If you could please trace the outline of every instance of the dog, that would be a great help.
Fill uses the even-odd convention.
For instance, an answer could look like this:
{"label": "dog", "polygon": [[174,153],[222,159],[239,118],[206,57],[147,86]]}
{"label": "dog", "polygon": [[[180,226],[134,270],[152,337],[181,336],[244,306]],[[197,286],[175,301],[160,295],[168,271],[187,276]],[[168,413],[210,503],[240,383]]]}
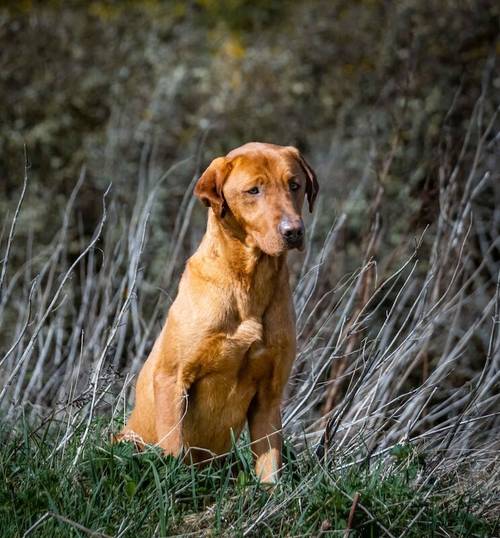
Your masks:
{"label": "dog", "polygon": [[134,410],[117,439],[135,441],[138,445],[157,444],[167,455],[180,456],[193,463],[200,464],[229,451],[233,440],[238,438],[244,426],[248,423],[256,474],[265,483],[276,483],[281,468],[282,428],[280,407],[283,393],[296,353],[295,317],[287,265],[287,252],[292,249],[304,249],[305,233],[301,212],[305,198],[311,213],[319,188],[315,173],[296,148],[265,143],[251,142],[213,160],[197,182],[193,193],[209,208],[206,232],[198,249],[188,261],[180,282],[177,296],[170,308],[167,319],[137,380]]}

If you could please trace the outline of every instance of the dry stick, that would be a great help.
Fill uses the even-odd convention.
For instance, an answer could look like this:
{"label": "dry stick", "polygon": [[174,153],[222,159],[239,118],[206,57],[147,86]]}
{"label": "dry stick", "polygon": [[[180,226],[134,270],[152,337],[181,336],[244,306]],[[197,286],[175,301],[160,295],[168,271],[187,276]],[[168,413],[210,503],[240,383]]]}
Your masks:
{"label": "dry stick", "polygon": [[[331,358],[331,349],[336,350],[339,346],[339,340],[334,347],[331,347],[338,333],[338,341],[344,333],[343,328],[348,315],[354,302],[355,294],[360,276],[364,271],[368,270],[369,265],[362,267],[348,276],[345,283],[340,284],[335,288],[325,293],[311,309],[311,311],[303,324],[304,329],[298,334],[299,339],[301,337],[305,328],[311,319],[316,315],[316,311],[322,306],[322,301],[331,293],[332,297],[326,307],[324,307],[324,313],[320,314],[315,329],[316,334],[311,336],[309,346],[314,346],[332,320],[334,315],[347,298],[343,311],[338,316],[338,321],[333,329],[329,329],[329,335],[327,343],[322,346],[322,351],[319,360],[322,364],[326,358]],[[340,297],[336,300],[334,295],[341,290],[345,288]]]}
{"label": "dry stick", "polygon": [[[352,390],[347,393],[342,404],[337,412],[329,418],[324,428],[317,450],[323,451],[324,443],[333,437],[348,409],[354,400],[359,389],[368,375],[380,367],[380,362],[384,360],[383,355],[378,360],[376,356],[364,366],[363,371]],[[410,278],[408,276],[402,288],[403,289]],[[399,297],[402,290],[400,290],[397,297]],[[413,273],[413,268],[410,275]]]}
{"label": "dry stick", "polygon": [[[11,400],[14,404],[14,406],[11,405],[10,411],[13,411],[18,404],[30,391],[36,382],[39,374],[43,371],[43,367],[53,340],[55,340],[55,326],[53,324],[48,327],[45,342],[40,332],[38,339],[39,347],[40,351],[37,354],[37,358],[36,363],[32,372],[31,378],[27,383],[25,387],[23,387],[26,376],[28,372],[29,361],[25,361],[22,368],[18,374],[14,389],[11,394]],[[57,345],[54,341],[54,347]]]}
{"label": "dry stick", "polygon": [[[429,431],[418,435],[407,440],[410,444],[415,442],[426,438],[437,433],[447,431],[453,427],[453,424],[445,427],[441,427],[437,429],[429,430]],[[351,462],[334,467],[332,472],[338,472],[366,462],[366,455]],[[481,420],[496,417],[500,417],[500,412],[498,413],[493,413],[479,417],[476,417],[472,419],[462,421],[461,425],[478,422]],[[399,442],[376,451],[371,454],[371,458],[376,457],[386,454],[399,444]]]}
{"label": "dry stick", "polygon": [[[438,383],[439,379],[438,378],[447,373],[449,369],[449,364],[455,361],[459,358],[459,354],[463,349],[467,341],[471,338],[475,331],[485,320],[492,306],[492,301],[485,307],[485,312],[479,321],[475,322],[469,330],[468,329],[451,354],[451,357],[447,357],[446,361],[436,368],[432,373],[428,381],[432,383]],[[408,418],[403,418],[407,415],[405,410],[405,415],[402,415],[402,419],[405,423]]]}
{"label": "dry stick", "polygon": [[23,535],[22,538],[25,538],[35,530],[45,521],[52,516],[50,512],[47,512],[44,514],[29,528],[27,530]]}
{"label": "dry stick", "polygon": [[[298,499],[300,504],[300,498],[306,495],[305,491],[307,486],[311,486],[309,482],[308,484],[304,479],[294,491],[293,493],[286,497],[283,501],[266,513],[266,509],[272,502],[274,496],[269,495],[263,508],[259,515],[254,520],[250,526],[245,529],[242,536],[248,536],[258,524],[263,522],[264,517],[272,515],[279,511],[284,512],[285,507],[295,499]],[[311,483],[317,478],[314,476],[310,481]],[[246,519],[244,523],[247,523]]]}
{"label": "dry stick", "polygon": [[354,417],[344,426],[338,428],[338,432],[345,431],[344,437],[336,443],[337,448],[343,446],[352,428],[357,425],[361,424],[362,428],[367,428],[362,424],[367,422],[368,418],[366,415],[358,419],[358,415],[368,407],[367,415],[369,413],[370,417],[384,417],[386,409],[393,405],[399,400],[404,400],[398,409],[399,411],[406,403],[407,399],[412,398],[410,397],[422,389],[417,388],[404,394],[397,396],[387,403],[380,406],[378,410],[371,412],[369,406],[365,406],[364,401],[368,400],[369,394],[365,399],[361,399],[361,404],[358,410],[354,413]]}
{"label": "dry stick", "polygon": [[23,534],[23,538],[25,538],[35,530],[43,523],[48,519],[52,518],[56,519],[73,527],[81,531],[94,538],[113,538],[106,534],[91,530],[85,527],[79,523],[74,521],[59,514],[57,514],[51,511],[47,511],[42,517]]}
{"label": "dry stick", "polygon": [[[36,258],[42,259],[48,251],[53,253],[49,257],[49,259],[42,267],[37,276],[38,281],[42,282],[47,272],[50,268],[52,263],[53,254],[55,248],[53,244],[49,244],[43,251],[32,260],[27,261],[21,267],[11,278],[8,285],[4,291],[3,302],[0,303],[0,321],[3,317],[8,300],[14,291],[20,288],[18,283],[26,269],[26,266],[33,263]],[[50,287],[47,284],[47,289]]]}
{"label": "dry stick", "polygon": [[[324,360],[327,355],[331,358],[343,342],[344,338],[335,347],[333,353],[328,352],[335,336],[338,331],[339,341],[343,335],[345,338],[345,332],[343,332],[343,323],[346,313],[341,318],[337,327],[330,336],[327,344],[324,349],[318,362],[321,365],[318,370],[312,372],[312,382],[308,385],[304,384],[304,390],[300,390],[296,397],[300,397],[300,401],[286,416],[283,424],[286,425],[294,418],[300,417],[305,413],[309,407],[314,404],[310,399],[311,396],[323,374],[329,368],[329,362]],[[354,300],[356,288],[351,293],[351,295],[345,308],[345,312],[349,311]],[[342,298],[349,292],[349,287],[344,293]],[[305,403],[309,404],[308,408],[304,408]],[[367,268],[362,268],[360,275]]]}
{"label": "dry stick", "polygon": [[[425,321],[427,320],[427,325],[431,324],[431,322],[439,317],[437,313],[433,319],[429,319],[431,314],[433,314],[437,307],[442,305],[444,310],[446,306],[442,304],[446,296],[451,288],[451,282],[447,289],[442,296],[438,300],[436,297],[436,302],[431,306],[429,311],[422,317],[422,321],[419,321],[415,329],[419,326],[423,326]],[[456,264],[454,274],[452,280],[453,282],[455,279],[459,269],[461,256],[465,243],[465,239],[460,252],[460,257]],[[394,337],[389,347],[391,347],[394,342],[397,338],[401,332],[404,326],[404,323],[403,326]],[[460,292],[450,299],[451,302],[462,292],[458,291]],[[431,279],[426,279],[426,285],[429,284]],[[407,320],[411,319],[408,315]],[[425,284],[423,289],[424,291]]]}
{"label": "dry stick", "polygon": [[[356,297],[365,272],[373,268],[374,262],[369,260],[358,270],[349,275],[345,282],[340,282],[337,286],[323,294],[312,308],[303,324],[304,329],[322,306],[323,314],[319,314],[319,318],[315,330],[316,334],[311,336],[309,345],[314,345],[332,320],[334,315],[347,296],[349,291],[352,290],[341,315],[338,316],[339,320],[333,330],[329,330],[330,335],[327,346],[323,346],[323,350],[320,361],[326,358],[332,348],[331,346],[337,333],[339,334],[333,353],[339,348],[341,339],[345,336],[346,332],[344,328],[346,320],[349,319],[349,314],[355,302]],[[345,289],[340,298],[336,299],[335,294],[343,288]],[[329,301],[324,307],[323,302],[328,296],[332,296]],[[352,325],[357,326],[357,318]],[[303,330],[299,334],[299,338],[302,334]]]}
{"label": "dry stick", "polygon": [[85,249],[76,259],[64,275],[49,305],[39,321],[28,344],[0,393],[0,405],[5,396],[10,385],[34,346],[34,343],[43,325],[59,299],[59,296],[73,270],[81,260],[97,242],[99,238],[106,219],[106,212],[105,199],[111,187],[111,184],[103,195],[103,214],[97,230],[93,238]]}
{"label": "dry stick", "polygon": [[[317,313],[318,317],[315,328],[316,335],[308,335],[314,344],[323,329],[328,324],[336,310],[341,305],[346,294],[356,279],[356,274],[354,273],[343,281],[342,280],[334,287],[325,292],[318,298],[308,314],[306,319],[302,322],[299,314],[297,320],[297,340],[300,340],[309,323]],[[306,275],[307,276],[313,271],[317,271],[325,261],[321,261],[311,268]],[[344,287],[345,289],[340,298],[336,300],[336,294],[340,292]],[[321,308],[323,313],[318,312]],[[328,297],[328,302],[325,301]]]}
{"label": "dry stick", "polygon": [[61,229],[54,238],[50,249],[51,253],[48,260],[37,277],[41,283],[46,273],[48,274],[45,291],[40,301],[40,309],[43,309],[48,301],[57,268],[56,261],[66,245],[67,234],[70,221],[70,215],[78,193],[84,181],[86,172],[85,167],[82,167],[80,175],[71,193],[65,209]]}
{"label": "dry stick", "polygon": [[[429,318],[432,316],[436,316],[436,322],[442,323],[443,319],[443,316],[448,316],[448,310],[450,306],[456,302],[455,300],[446,302],[446,297],[447,293],[445,293],[437,303],[433,305],[431,302],[431,310],[427,312],[425,317]],[[457,349],[453,351],[453,356],[457,357],[459,353],[463,350],[464,341],[466,341],[471,334],[469,331],[465,340],[462,340],[461,345]],[[436,252],[439,252],[440,246],[444,241],[437,241],[435,244]],[[412,335],[413,327],[410,327],[407,338],[415,338]],[[441,369],[438,377],[443,375],[445,372],[445,370]],[[447,198],[452,193],[449,190],[446,194]],[[459,300],[458,307],[453,306],[453,308],[459,308],[461,303]],[[396,356],[393,354],[392,361]],[[405,351],[407,357],[408,355],[408,351]],[[421,403],[425,398],[420,400]],[[447,292],[451,290],[451,286],[450,288]],[[470,277],[468,281],[471,281]],[[438,287],[434,288],[438,290]],[[462,232],[460,230],[460,235]],[[443,265],[441,262],[441,266]],[[465,299],[467,300],[467,296]]]}
{"label": "dry stick", "polygon": [[20,197],[18,201],[9,232],[6,249],[2,265],[2,270],[0,274],[0,305],[2,302],[3,296],[2,289],[7,269],[10,251],[20,210],[25,196],[28,182],[28,166],[26,145],[24,145],[24,156],[25,160],[24,175],[23,185]]}
{"label": "dry stick", "polygon": [[[83,329],[80,332],[80,348],[79,359],[78,359],[76,375],[75,375],[73,366],[72,376],[74,380],[74,383],[70,376],[68,382],[70,386],[66,403],[66,408],[69,409],[67,419],[65,432],[63,435],[63,440],[68,433],[73,417],[73,404],[78,399],[75,398],[76,392],[76,387],[81,367],[83,354],[84,340],[85,335]],[[49,457],[50,460],[57,449],[57,446],[52,452]],[[63,454],[65,452],[63,449]]]}
{"label": "dry stick", "polygon": [[[149,338],[159,314],[159,310],[161,305],[161,297],[156,302],[148,324],[142,338],[141,344],[132,363],[129,367],[129,370],[133,371],[137,370],[141,361]],[[146,205],[152,208],[152,204],[156,196],[157,191],[161,185],[172,172],[191,159],[184,159],[184,160],[174,164],[158,179],[151,192],[147,200]],[[186,194],[181,204],[180,213],[185,217],[181,221],[188,220],[189,222],[189,216],[184,214],[184,200],[186,200],[185,205],[187,205],[189,200]],[[194,177],[192,183],[194,187]],[[195,166],[198,168],[199,164]]]}
{"label": "dry stick", "polygon": [[[300,279],[294,292],[294,301],[297,306],[297,324],[300,325],[303,314],[309,302],[312,297],[317,285],[319,277],[319,272],[327,257],[328,253],[334,246],[340,231],[344,225],[347,215],[343,213],[338,220],[333,223],[327,235],[319,255],[319,261],[310,268],[304,276]],[[302,301],[302,306],[299,305]]]}
{"label": "dry stick", "polygon": [[[57,243],[52,246],[52,252],[47,262],[35,279],[38,283],[42,281],[46,272],[49,272],[48,282],[46,286],[46,290],[42,298],[39,310],[43,309],[48,299],[49,293],[52,287],[53,276],[56,266],[55,262],[59,254],[65,245],[65,240],[69,223],[69,216],[77,194],[83,182],[85,175],[85,169],[83,168],[76,185],[71,194],[65,210],[61,231],[56,235]],[[4,304],[10,294],[12,286],[14,285],[17,275],[15,275],[6,291],[4,298]],[[19,345],[21,339],[20,337],[8,353],[9,354]],[[21,382],[27,367],[28,362],[23,365],[22,375],[19,379]],[[43,324],[42,320],[37,330],[41,330]],[[21,332],[21,338],[27,328],[27,324],[25,328]],[[4,306],[0,304],[0,317],[1,315],[1,307]],[[17,273],[21,274],[23,268]],[[30,303],[30,296],[27,301]],[[25,394],[26,398],[28,398],[28,394]],[[34,335],[35,340],[38,337]],[[36,380],[33,377],[33,382]],[[28,265],[28,261],[25,265]]]}
{"label": "dry stick", "polygon": [[194,207],[195,200],[192,195],[194,187],[198,179],[199,169],[201,162],[203,148],[208,131],[205,131],[202,138],[197,151],[196,166],[194,175],[182,199],[179,210],[174,225],[173,239],[170,245],[169,252],[172,253],[163,276],[163,281],[171,282],[173,273],[176,265],[179,252],[190,221],[191,213]]}
{"label": "dry stick", "polygon": [[[413,411],[419,404],[418,398],[413,400],[413,405],[412,405],[404,411],[405,416],[412,415]],[[431,335],[433,331],[433,323],[435,323],[431,320],[429,321],[430,327],[430,331],[426,337],[424,332],[424,338],[425,338],[423,347],[425,347],[425,342],[427,342]],[[408,372],[403,375],[399,381],[396,386],[396,390],[398,390],[401,383],[401,379],[410,374]],[[415,360],[413,360],[408,368],[412,369],[415,363]],[[401,345],[396,351],[399,351],[400,355],[403,348]],[[415,332],[420,324],[420,323],[412,330]],[[426,330],[423,326],[422,331]],[[410,343],[410,347],[414,345]],[[424,393],[421,397],[425,397]],[[406,423],[406,419],[402,421]],[[417,358],[419,355],[417,352]],[[426,385],[424,383],[422,386]]]}
{"label": "dry stick", "polygon": [[448,450],[459,428],[461,421],[472,406],[476,400],[477,394],[483,380],[488,367],[491,365],[494,344],[496,337],[497,327],[499,323],[499,311],[500,289],[500,272],[499,270],[494,303],[494,314],[487,357],[479,379],[470,394],[469,401],[467,405],[462,412],[457,418],[457,420],[453,428],[449,433],[448,438],[445,445],[444,450]]}
{"label": "dry stick", "polygon": [[[137,347],[138,350],[135,355],[135,358],[130,368],[133,372],[142,358],[144,350],[153,327],[158,315],[160,301],[157,301],[150,319],[150,323],[146,327],[139,344]],[[190,159],[186,159],[171,166],[157,181],[147,198],[143,212],[147,212],[151,209],[155,199],[157,191],[163,182],[170,174],[174,170],[189,160]],[[182,215],[184,214],[184,200],[189,203],[188,193],[186,193],[179,213]],[[183,233],[187,230],[186,222],[189,222],[190,211],[189,214],[184,218],[179,220],[186,227]],[[196,166],[198,170],[199,163]]]}
{"label": "dry stick", "polygon": [[36,276],[30,288],[28,299],[28,305],[26,317],[25,322],[15,341],[11,347],[0,361],[0,369],[4,363],[13,351],[18,345],[25,333],[29,324],[30,319],[31,315],[32,302],[32,298],[37,282],[37,278]]}
{"label": "dry stick", "polygon": [[[338,379],[344,372],[347,365],[347,358],[354,350],[359,343],[362,335],[360,331],[355,331],[354,326],[369,301],[370,290],[372,283],[372,271],[368,270],[362,273],[362,277],[357,291],[358,299],[358,304],[355,308],[350,321],[344,330],[347,340],[346,348],[343,356],[332,364],[329,377],[331,385],[326,394],[322,412],[325,417],[332,410],[335,405],[337,395],[341,388],[341,385]],[[378,217],[374,217],[373,227],[365,254],[365,264],[367,264],[372,257],[373,253],[380,229]]]}
{"label": "dry stick", "polygon": [[[308,235],[307,233],[308,244],[312,244],[314,240],[318,221],[319,217],[322,213],[323,200],[321,197],[318,202],[314,212],[312,221],[308,227]],[[305,256],[302,262],[300,271],[297,277],[296,283],[297,281],[296,290],[298,291],[300,283],[305,275],[309,272],[308,268],[313,252],[313,248],[307,248],[306,251]]]}
{"label": "dry stick", "polygon": [[[377,180],[378,186],[374,201],[371,208],[371,231],[365,253],[365,266],[371,258],[375,250],[380,230],[379,211],[384,190],[383,184],[388,174],[398,146],[399,138],[399,132],[397,132],[391,143],[391,148],[388,156],[384,163],[381,173],[377,175]],[[361,275],[362,279],[357,286],[357,293],[359,296],[359,304],[352,319],[357,320],[369,301],[368,292],[371,273],[367,271]],[[325,403],[322,410],[324,416],[333,408],[339,387],[338,383],[334,382],[333,386],[328,390]],[[341,375],[345,369],[346,365],[346,358],[344,354],[344,358],[334,364],[330,373],[330,380],[333,380],[333,376]],[[351,353],[359,340],[359,334],[356,333],[348,337],[347,353]],[[347,335],[351,332],[353,325],[352,320],[345,330]]]}
{"label": "dry stick", "polygon": [[[333,486],[341,493],[351,501],[351,511],[354,504],[354,499],[338,485],[336,481],[319,460],[318,464],[322,470],[325,476],[329,478]],[[391,538],[395,538],[393,534],[381,523],[378,520],[375,516],[368,511],[368,509],[361,504],[358,498],[358,501],[354,507],[359,506],[359,508],[365,512],[377,525],[384,532]],[[360,495],[357,492],[356,495]]]}
{"label": "dry stick", "polygon": [[350,534],[350,529],[351,531],[352,527],[355,511],[359,501],[360,497],[360,493],[356,492],[354,496],[351,508],[349,514],[348,519],[347,526],[344,532],[344,538],[348,538]]}
{"label": "dry stick", "polygon": [[[472,190],[472,185],[483,148],[485,142],[494,126],[495,120],[500,108],[499,106],[493,114],[489,124],[480,138],[476,148],[472,165],[467,178],[463,194],[457,208],[457,216],[454,220],[450,236],[444,252],[440,252],[440,256],[444,258],[441,265],[441,269],[447,266],[447,262],[452,248],[454,247],[463,228],[463,221],[467,216],[470,210],[471,192],[475,192],[485,180],[484,176],[476,188]],[[465,140],[463,144],[461,153],[453,171],[449,178],[449,182],[447,187],[442,186],[440,197],[443,201],[440,205],[444,208],[440,213],[441,217],[438,222],[442,226],[442,221],[449,223],[448,214],[452,214],[452,195],[456,190],[456,180],[458,172],[472,133],[472,128],[477,117],[482,116],[483,106],[484,88],[483,93],[477,101],[467,131]],[[441,270],[436,280],[436,288],[435,293],[437,293],[442,274]],[[433,252],[434,257],[437,252]]]}
{"label": "dry stick", "polygon": [[[88,316],[93,279],[88,275],[92,275],[93,259],[94,261],[93,250],[88,255],[87,266],[87,277],[82,273],[80,281],[82,282],[81,291],[81,300],[78,313],[72,325],[72,333],[70,338],[68,338],[67,348],[69,349],[67,356],[68,367],[66,369],[61,385],[61,390],[66,392],[66,387],[73,384],[73,379],[75,386],[69,390],[74,399],[74,392],[79,374],[83,351],[82,347],[84,330],[84,320],[91,323],[87,316]],[[75,377],[74,364],[78,360],[77,373]],[[79,344],[80,346],[79,360],[76,358]]]}
{"label": "dry stick", "polygon": [[126,299],[124,302],[102,352],[98,360],[92,379],[93,384],[92,399],[85,429],[80,441],[73,463],[74,466],[78,461],[89,432],[95,406],[97,393],[97,389],[100,372],[106,356],[108,349],[116,334],[120,326],[123,317],[131,301],[132,295],[135,291],[138,267],[144,244],[147,225],[149,219],[150,213],[147,213],[143,223],[143,228],[138,251],[136,257],[133,272],[133,279]]}

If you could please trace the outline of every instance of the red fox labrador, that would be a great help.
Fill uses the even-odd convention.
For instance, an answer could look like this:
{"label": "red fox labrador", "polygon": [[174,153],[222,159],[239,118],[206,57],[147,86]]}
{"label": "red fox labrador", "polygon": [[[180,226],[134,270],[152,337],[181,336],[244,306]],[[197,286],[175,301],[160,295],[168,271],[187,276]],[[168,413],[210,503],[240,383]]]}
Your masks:
{"label": "red fox labrador", "polygon": [[264,143],[248,143],[213,161],[197,182],[194,193],[209,207],[207,229],[199,248],[189,260],[180,282],[178,293],[159,336],[138,377],[134,410],[118,438],[133,440],[140,445],[157,444],[168,454],[177,456],[184,452],[188,461],[198,463],[227,452],[248,421],[257,476],[264,482],[275,482],[280,471],[282,438],[280,404],[296,351],[295,319],[287,265],[287,250],[304,248],[304,231],[301,210],[306,197],[311,211],[318,192],[316,175],[297,149]]}

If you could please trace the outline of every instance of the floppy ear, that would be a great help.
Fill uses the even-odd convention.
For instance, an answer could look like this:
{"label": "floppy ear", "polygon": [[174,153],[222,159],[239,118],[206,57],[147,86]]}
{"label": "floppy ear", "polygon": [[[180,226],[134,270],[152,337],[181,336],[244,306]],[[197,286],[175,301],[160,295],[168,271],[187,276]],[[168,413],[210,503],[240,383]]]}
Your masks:
{"label": "floppy ear", "polygon": [[199,179],[194,189],[194,193],[207,207],[211,207],[216,216],[223,218],[227,209],[227,204],[224,198],[222,190],[223,185],[231,169],[231,165],[227,163],[224,157],[215,158]]}
{"label": "floppy ear", "polygon": [[312,214],[315,200],[319,191],[319,186],[315,172],[301,154],[296,148],[292,148],[295,156],[305,174],[306,178],[306,186],[305,191],[308,202],[309,210]]}

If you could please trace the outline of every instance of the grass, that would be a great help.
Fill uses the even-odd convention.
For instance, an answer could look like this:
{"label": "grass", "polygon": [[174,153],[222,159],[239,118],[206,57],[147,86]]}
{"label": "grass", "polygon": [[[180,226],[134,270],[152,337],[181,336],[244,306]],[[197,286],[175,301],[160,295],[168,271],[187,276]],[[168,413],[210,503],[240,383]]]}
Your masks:
{"label": "grass", "polygon": [[[161,536],[184,535],[217,536],[315,536],[322,534],[341,537],[351,527],[349,536],[437,536],[490,537],[498,534],[499,524],[474,514],[481,500],[470,491],[459,494],[448,488],[446,476],[426,481],[429,469],[426,457],[411,445],[397,445],[388,457],[367,459],[361,464],[352,465],[354,458],[343,455],[320,462],[309,449],[297,456],[286,445],[284,472],[278,485],[270,491],[252,475],[250,453],[243,447],[236,447],[225,464],[197,469],[171,457],[164,458],[156,448],[138,454],[129,443],[114,445],[109,442],[109,425],[102,420],[94,420],[79,459],[74,463],[75,455],[82,439],[80,431],[61,449],[57,451],[58,425],[54,420],[36,431],[25,422],[13,432],[3,423],[2,432],[0,508],[0,531],[2,536],[66,537],[71,536]],[[357,495],[352,522],[348,524],[349,514]]]}

